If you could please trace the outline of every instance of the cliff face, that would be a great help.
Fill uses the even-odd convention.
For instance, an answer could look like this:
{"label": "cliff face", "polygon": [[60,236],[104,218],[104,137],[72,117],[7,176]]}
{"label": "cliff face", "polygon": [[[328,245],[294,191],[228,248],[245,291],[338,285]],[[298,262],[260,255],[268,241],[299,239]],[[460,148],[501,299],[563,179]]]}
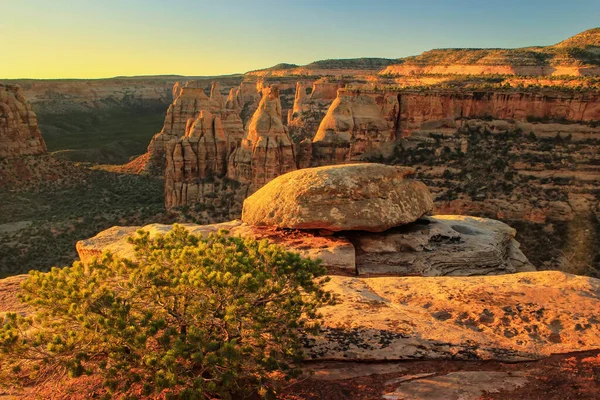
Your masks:
{"label": "cliff face", "polygon": [[583,32],[555,45],[509,49],[436,49],[425,52],[419,55],[401,59],[394,65],[389,65],[381,70],[380,75],[420,75],[424,74],[485,75],[554,76],[596,76],[600,74],[600,29],[596,28]]}
{"label": "cliff face", "polygon": [[36,115],[32,110],[30,103],[26,100],[19,86],[11,85],[4,85],[0,84],[0,158],[14,158],[22,156],[39,155],[46,152],[46,146],[39,129]]}
{"label": "cliff face", "polygon": [[402,64],[398,65],[392,65],[385,68],[378,74],[383,75],[422,75],[426,74],[435,75],[439,74],[446,75],[507,75],[530,76],[595,76],[600,75],[600,67],[588,66],[534,66],[494,65],[470,65],[466,64],[446,65],[413,65]]}
{"label": "cliff face", "polygon": [[41,115],[54,115],[75,112],[91,112],[111,108],[157,106],[168,105],[172,100],[173,86],[179,78],[171,77],[162,77],[152,78],[123,78],[80,80],[71,79],[51,80],[19,80],[15,81],[22,87],[24,96],[29,100],[37,113]]}
{"label": "cliff face", "polygon": [[490,118],[523,122],[532,121],[553,121],[573,123],[587,123],[600,120],[600,95],[593,93],[580,94],[550,93],[483,92],[449,92],[427,93],[411,93],[401,94],[402,104],[402,131],[407,134],[416,129],[427,128],[422,125],[432,121],[445,122],[452,126],[455,120],[467,118]]}

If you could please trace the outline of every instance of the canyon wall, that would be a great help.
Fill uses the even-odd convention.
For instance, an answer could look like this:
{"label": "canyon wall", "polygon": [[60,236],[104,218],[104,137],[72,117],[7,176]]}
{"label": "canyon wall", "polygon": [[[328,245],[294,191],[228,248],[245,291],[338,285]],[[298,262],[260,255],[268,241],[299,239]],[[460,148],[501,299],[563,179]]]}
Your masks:
{"label": "canyon wall", "polygon": [[0,84],[0,158],[13,158],[32,155],[39,155],[46,152],[46,146],[39,129],[36,115],[32,110],[31,104],[26,100],[20,87],[15,85],[4,85]]}

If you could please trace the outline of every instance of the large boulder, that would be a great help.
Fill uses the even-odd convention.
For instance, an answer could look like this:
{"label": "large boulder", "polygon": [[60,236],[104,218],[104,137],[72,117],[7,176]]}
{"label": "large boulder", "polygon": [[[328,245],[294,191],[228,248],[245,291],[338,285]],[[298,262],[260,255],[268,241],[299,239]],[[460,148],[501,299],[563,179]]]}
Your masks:
{"label": "large boulder", "polygon": [[352,164],[312,168],[299,170],[277,177],[245,200],[243,205],[242,220],[246,223],[252,225],[297,229],[322,229],[332,231],[359,230],[374,232],[382,232],[388,229],[413,222],[433,209],[433,203],[431,195],[425,184],[406,178],[415,173],[411,168],[374,164]]}

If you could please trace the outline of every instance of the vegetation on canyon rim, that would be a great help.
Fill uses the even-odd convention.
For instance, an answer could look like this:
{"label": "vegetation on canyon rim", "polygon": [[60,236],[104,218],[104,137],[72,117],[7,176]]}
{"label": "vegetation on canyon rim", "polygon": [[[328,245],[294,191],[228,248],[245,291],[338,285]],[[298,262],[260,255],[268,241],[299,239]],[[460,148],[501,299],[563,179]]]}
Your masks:
{"label": "vegetation on canyon rim", "polygon": [[107,253],[89,267],[76,261],[71,267],[53,269],[47,273],[32,271],[22,287],[21,299],[36,312],[26,317],[8,313],[0,323],[0,348],[4,362],[0,366],[0,382],[5,384],[48,381],[68,372],[71,376],[94,374],[102,376],[107,398],[113,393],[127,393],[135,397],[160,392],[167,397],[192,398],[230,398],[246,393],[258,393],[267,398],[275,392],[272,375],[292,377],[300,373],[294,364],[301,359],[300,331],[316,333],[319,326],[317,308],[331,301],[330,295],[322,289],[322,279],[313,279],[326,273],[320,264],[263,241],[230,237],[224,231],[204,237],[192,236],[182,226],[176,226],[170,233],[153,237],[142,230],[131,240],[136,250],[135,261],[115,257]]}

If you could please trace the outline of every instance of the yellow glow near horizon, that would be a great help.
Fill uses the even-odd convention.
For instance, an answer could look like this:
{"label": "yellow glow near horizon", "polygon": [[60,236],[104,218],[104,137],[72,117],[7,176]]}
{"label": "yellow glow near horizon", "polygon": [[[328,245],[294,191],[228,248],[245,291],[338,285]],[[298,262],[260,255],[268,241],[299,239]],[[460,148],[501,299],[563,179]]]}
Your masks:
{"label": "yellow glow near horizon", "polygon": [[[0,0],[2,11],[0,61],[0,78],[96,78],[131,75],[177,75],[200,76],[242,73],[283,63],[305,64],[317,60],[336,58],[376,57],[397,58],[441,47],[512,47],[552,44],[596,25],[600,17],[600,2],[589,0],[577,7],[556,0],[506,0],[500,3],[432,0],[426,4],[408,0],[376,0],[369,2],[358,0],[313,0],[291,1],[269,0],[70,0]],[[553,12],[538,14],[539,6],[538,2]],[[559,16],[562,22],[559,27],[555,22]],[[548,2],[553,2],[553,8],[546,7]]]}

